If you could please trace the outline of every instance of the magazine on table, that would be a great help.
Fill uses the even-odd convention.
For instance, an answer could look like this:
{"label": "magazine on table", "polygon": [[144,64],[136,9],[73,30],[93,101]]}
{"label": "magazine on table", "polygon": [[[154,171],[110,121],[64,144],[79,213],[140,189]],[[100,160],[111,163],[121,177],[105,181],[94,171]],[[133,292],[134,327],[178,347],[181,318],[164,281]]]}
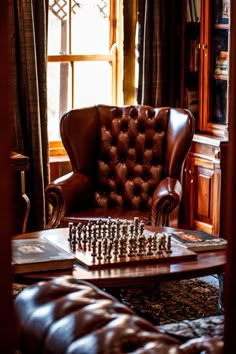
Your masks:
{"label": "magazine on table", "polygon": [[12,249],[12,261],[13,273],[17,274],[26,273],[57,270],[68,269],[73,269],[74,256],[48,240],[45,238],[29,238],[27,239],[17,239],[11,241]]}
{"label": "magazine on table", "polygon": [[225,249],[227,245],[227,240],[219,237],[215,235],[209,233],[202,230],[178,230],[180,231],[175,231],[171,233],[169,233],[171,236],[172,240],[173,240],[192,251],[197,252],[221,249]]}

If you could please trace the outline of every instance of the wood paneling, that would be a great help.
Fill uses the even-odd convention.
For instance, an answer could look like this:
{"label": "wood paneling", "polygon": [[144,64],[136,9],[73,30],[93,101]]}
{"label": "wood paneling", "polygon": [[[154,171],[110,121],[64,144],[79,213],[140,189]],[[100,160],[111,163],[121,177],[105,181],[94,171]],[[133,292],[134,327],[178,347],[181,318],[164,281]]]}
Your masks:
{"label": "wood paneling", "polygon": [[0,64],[0,95],[1,99],[0,122],[1,126],[0,133],[0,164],[1,168],[0,179],[0,208],[1,212],[0,223],[1,240],[0,255],[0,267],[1,271],[0,290],[1,297],[0,306],[0,317],[2,325],[0,333],[1,353],[6,354],[13,353],[14,340],[15,336],[13,322],[14,324],[13,316],[11,283],[12,279],[11,268],[11,225],[13,218],[11,211],[12,201],[11,187],[10,152],[10,128],[9,109],[8,104],[9,94],[8,90],[9,86],[9,59],[8,52],[10,39],[8,28],[8,1],[0,1],[0,45],[1,49]]}

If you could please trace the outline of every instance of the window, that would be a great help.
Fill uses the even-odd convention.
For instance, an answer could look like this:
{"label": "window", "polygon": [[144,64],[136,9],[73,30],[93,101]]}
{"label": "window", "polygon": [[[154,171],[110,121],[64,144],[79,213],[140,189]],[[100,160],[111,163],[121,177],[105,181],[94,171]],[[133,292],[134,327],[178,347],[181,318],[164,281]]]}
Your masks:
{"label": "window", "polygon": [[47,79],[48,101],[48,130],[49,140],[51,144],[50,154],[57,154],[61,145],[60,141],[59,122],[60,118],[64,112],[72,108],[76,108],[100,103],[109,104],[117,104],[121,99],[120,90],[121,84],[118,78],[122,77],[119,64],[121,61],[119,47],[118,27],[122,25],[118,20],[122,1],[106,0],[49,0],[48,29],[48,75]]}

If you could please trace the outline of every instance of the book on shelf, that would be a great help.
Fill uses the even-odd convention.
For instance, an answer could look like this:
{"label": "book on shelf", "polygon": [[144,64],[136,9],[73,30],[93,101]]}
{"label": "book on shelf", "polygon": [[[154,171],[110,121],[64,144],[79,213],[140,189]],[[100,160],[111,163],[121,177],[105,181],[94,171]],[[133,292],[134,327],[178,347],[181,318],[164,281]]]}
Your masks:
{"label": "book on shelf", "polygon": [[12,263],[13,273],[18,274],[28,273],[57,270],[69,269],[73,269],[74,256],[48,240],[49,239],[43,238],[29,238],[27,239],[17,239],[11,241],[12,251]]}
{"label": "book on shelf", "polygon": [[178,231],[175,231],[171,233],[170,234],[173,241],[185,247],[194,252],[200,252],[205,251],[225,249],[227,245],[227,240],[219,237],[215,235],[209,233],[202,230],[182,230]]}
{"label": "book on shelf", "polygon": [[188,43],[189,57],[189,70],[192,72],[198,72],[199,68],[199,39],[198,37],[195,39],[190,39]]}
{"label": "book on shelf", "polygon": [[187,6],[186,17],[187,22],[200,22],[200,4],[201,0],[187,0],[186,5]]}

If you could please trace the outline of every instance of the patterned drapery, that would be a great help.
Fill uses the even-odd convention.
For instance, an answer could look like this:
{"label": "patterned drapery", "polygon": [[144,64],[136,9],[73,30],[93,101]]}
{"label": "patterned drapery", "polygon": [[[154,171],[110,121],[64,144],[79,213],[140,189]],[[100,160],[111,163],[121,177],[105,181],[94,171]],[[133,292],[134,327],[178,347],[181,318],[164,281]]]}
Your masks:
{"label": "patterned drapery", "polygon": [[27,174],[26,191],[30,199],[31,207],[27,231],[39,230],[44,228],[46,221],[46,211],[44,193],[45,186],[48,182],[48,148],[47,125],[47,104],[46,81],[47,53],[47,12],[48,0],[9,0],[9,29],[11,37],[10,68],[11,111],[10,114],[12,130],[12,150],[16,151],[30,157],[30,168]]}
{"label": "patterned drapery", "polygon": [[181,0],[138,0],[138,6],[137,10],[138,16],[138,48],[137,46],[139,69],[139,78],[137,98],[138,103],[143,104],[148,104],[152,106],[178,106],[180,87],[180,65],[181,47],[180,43],[181,9]]}

